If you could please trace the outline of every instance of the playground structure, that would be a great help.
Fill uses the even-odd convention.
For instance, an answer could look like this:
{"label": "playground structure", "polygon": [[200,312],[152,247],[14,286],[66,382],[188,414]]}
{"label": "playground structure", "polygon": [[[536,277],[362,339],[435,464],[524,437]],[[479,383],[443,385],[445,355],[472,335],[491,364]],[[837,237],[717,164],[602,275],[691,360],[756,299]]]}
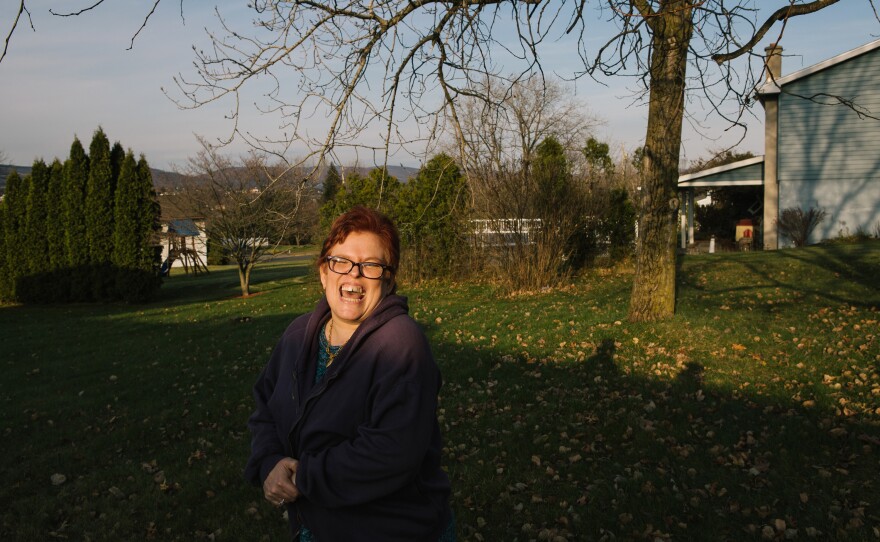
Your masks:
{"label": "playground structure", "polygon": [[196,224],[194,219],[177,219],[168,221],[163,227],[163,261],[161,269],[162,276],[168,276],[172,267],[183,267],[186,274],[199,274],[209,272],[206,264],[207,254],[205,236]]}

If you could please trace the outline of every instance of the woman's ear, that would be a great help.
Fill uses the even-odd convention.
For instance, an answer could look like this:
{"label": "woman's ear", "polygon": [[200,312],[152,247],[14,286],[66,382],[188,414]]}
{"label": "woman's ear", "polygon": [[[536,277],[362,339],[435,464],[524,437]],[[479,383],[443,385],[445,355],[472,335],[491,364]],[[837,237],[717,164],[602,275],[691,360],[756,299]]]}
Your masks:
{"label": "woman's ear", "polygon": [[325,262],[319,266],[319,275],[321,282],[322,286],[322,290],[326,290],[327,274],[327,263]]}

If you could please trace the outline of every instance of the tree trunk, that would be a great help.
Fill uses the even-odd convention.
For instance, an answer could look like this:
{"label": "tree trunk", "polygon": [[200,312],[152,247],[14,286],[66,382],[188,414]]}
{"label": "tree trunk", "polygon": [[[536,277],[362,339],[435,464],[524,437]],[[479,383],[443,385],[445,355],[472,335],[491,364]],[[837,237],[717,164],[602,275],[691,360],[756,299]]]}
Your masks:
{"label": "tree trunk", "polygon": [[636,272],[629,310],[629,320],[634,321],[648,321],[666,318],[674,315],[676,260],[676,217],[678,209],[677,179],[684,107],[688,47],[693,32],[691,0],[671,0],[661,4],[661,11],[649,21],[653,29],[650,80],[650,102],[642,172],[642,197],[639,220],[639,236],[636,254]]}
{"label": "tree trunk", "polygon": [[239,272],[240,285],[242,297],[246,297],[250,295],[249,286],[250,273],[253,265],[249,263],[247,264],[239,264],[238,268]]}

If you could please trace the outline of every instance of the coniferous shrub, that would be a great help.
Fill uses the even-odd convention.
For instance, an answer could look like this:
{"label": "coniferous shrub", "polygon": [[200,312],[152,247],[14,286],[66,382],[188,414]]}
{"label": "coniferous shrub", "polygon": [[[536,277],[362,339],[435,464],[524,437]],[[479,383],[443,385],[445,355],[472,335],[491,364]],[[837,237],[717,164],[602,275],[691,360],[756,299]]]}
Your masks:
{"label": "coniferous shrub", "polygon": [[[74,140],[69,157],[63,164],[57,159],[49,166],[42,160],[35,161],[30,175],[23,179],[14,170],[8,178],[5,197],[0,206],[0,300],[33,303],[110,300],[144,301],[150,298],[161,283],[159,276],[159,259],[162,251],[156,235],[159,225],[159,207],[152,185],[152,176],[145,158],[135,161],[133,153],[123,155],[116,172],[114,164],[121,146],[117,144],[111,152],[106,135],[99,129],[95,134],[91,147],[94,160],[89,158],[78,139]],[[115,187],[118,183],[123,188],[117,193]],[[114,194],[107,202],[106,194]]]}
{"label": "coniferous shrub", "polygon": [[114,222],[114,233],[112,259],[115,273],[115,288],[120,296],[125,297],[130,285],[130,276],[137,271],[139,261],[138,222],[140,218],[137,213],[139,212],[137,165],[133,154],[130,150],[124,157],[119,169],[115,193]]}
{"label": "coniferous shrub", "polygon": [[113,145],[110,150],[110,169],[111,173],[110,180],[110,193],[112,198],[115,198],[115,191],[117,186],[122,164],[126,157],[126,153],[121,143],[117,141]]}
{"label": "coniferous shrub", "polygon": [[207,264],[210,266],[223,265],[227,265],[231,263],[229,256],[220,243],[213,241],[209,238],[207,242]]}
{"label": "coniferous shrub", "polygon": [[27,203],[25,223],[25,242],[22,248],[25,255],[25,272],[29,274],[34,273],[40,273],[48,271],[46,227],[47,214],[46,205],[46,197],[48,190],[49,170],[44,160],[40,159],[33,162],[28,186]]}
{"label": "coniferous shrub", "polygon": [[94,135],[89,148],[90,163],[85,204],[86,233],[89,247],[89,264],[91,271],[90,285],[93,299],[107,299],[115,282],[111,269],[110,262],[113,251],[113,220],[112,175],[109,139],[100,127]]}
{"label": "coniferous shrub", "polygon": [[616,188],[611,191],[609,200],[608,215],[606,219],[606,232],[609,242],[609,254],[613,260],[620,260],[632,255],[634,251],[636,212],[625,188]]}
{"label": "coniferous shrub", "polygon": [[4,285],[4,300],[11,301],[15,300],[17,281],[24,272],[24,258],[22,252],[26,211],[27,184],[14,169],[7,178],[3,204],[5,209],[4,216],[4,250],[6,257]]}
{"label": "coniferous shrub", "polygon": [[50,170],[42,159],[33,162],[28,188],[26,213],[22,239],[23,243],[22,252],[24,258],[22,272],[16,288],[18,298],[23,301],[34,302],[46,302],[51,300],[53,294],[48,288],[44,288],[29,278],[49,272],[47,233],[47,219],[46,198],[48,193],[49,177]]}
{"label": "coniferous shrub", "polygon": [[375,168],[365,177],[355,172],[346,176],[346,182],[333,198],[320,207],[320,222],[324,231],[328,231],[331,224],[336,217],[357,205],[375,208],[396,221],[395,212],[398,192],[401,185],[398,179],[388,174],[382,168]]}
{"label": "coniferous shrub", "polygon": [[71,146],[69,156],[64,165],[64,199],[63,203],[65,251],[67,259],[68,276],[67,280],[68,296],[71,301],[86,301],[92,298],[92,290],[90,284],[91,276],[88,265],[89,261],[89,250],[85,216],[85,202],[89,171],[89,159],[79,139],[75,138]]}
{"label": "coniferous shrub", "polygon": [[441,153],[428,161],[419,171],[417,175],[400,188],[397,208],[395,213],[401,237],[401,248],[407,255],[401,260],[410,280],[426,279],[459,275],[459,268],[467,267],[463,253],[465,242],[464,233],[467,227],[466,216],[463,210],[466,199],[466,182],[453,158]]}
{"label": "coniferous shrub", "polygon": [[14,299],[12,283],[10,276],[9,262],[6,247],[6,230],[5,226],[6,220],[6,207],[5,202],[0,202],[0,302]]}
{"label": "coniferous shrub", "polygon": [[334,164],[331,164],[326,173],[322,183],[322,197],[321,202],[325,203],[334,199],[342,186],[342,181],[338,170]]}
{"label": "coniferous shrub", "polygon": [[112,262],[115,270],[115,287],[118,296],[127,301],[141,301],[149,298],[159,285],[158,278],[156,253],[153,247],[153,234],[157,227],[158,216],[152,186],[152,180],[146,160],[142,157],[140,163],[135,161],[134,154],[130,150],[125,156],[121,164],[115,194],[115,212],[113,252]]}
{"label": "coniferous shrub", "polygon": [[49,181],[46,200],[47,219],[46,224],[48,258],[49,268],[54,270],[64,267],[66,262],[66,254],[64,234],[65,230],[65,224],[63,208],[63,166],[59,159],[55,159],[50,166]]}

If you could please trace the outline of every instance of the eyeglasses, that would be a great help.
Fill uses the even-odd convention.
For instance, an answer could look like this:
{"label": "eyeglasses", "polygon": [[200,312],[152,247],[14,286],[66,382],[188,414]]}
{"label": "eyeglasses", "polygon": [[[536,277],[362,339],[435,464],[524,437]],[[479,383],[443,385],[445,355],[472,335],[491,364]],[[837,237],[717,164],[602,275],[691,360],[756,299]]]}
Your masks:
{"label": "eyeglasses", "polygon": [[394,268],[392,266],[371,262],[354,262],[346,258],[335,256],[328,256],[324,258],[328,265],[329,269],[338,274],[348,274],[357,265],[360,275],[369,279],[381,279],[386,271],[394,272]]}

